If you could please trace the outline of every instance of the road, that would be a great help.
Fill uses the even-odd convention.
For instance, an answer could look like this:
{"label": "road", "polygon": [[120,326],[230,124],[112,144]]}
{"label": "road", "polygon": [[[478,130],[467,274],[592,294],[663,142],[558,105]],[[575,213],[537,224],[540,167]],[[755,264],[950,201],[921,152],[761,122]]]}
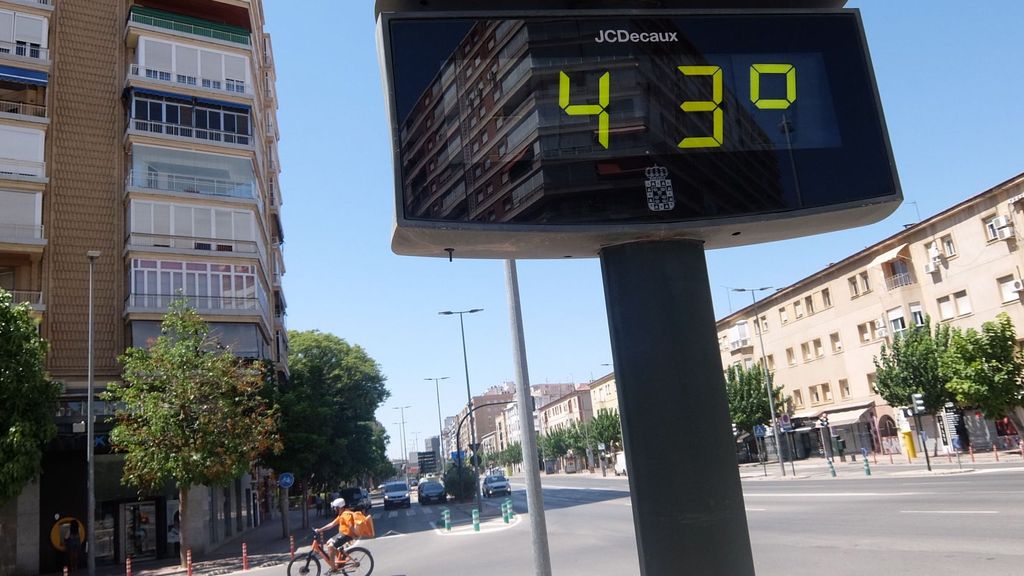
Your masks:
{"label": "road", "polygon": [[[757,576],[861,576],[865,574],[907,575],[1024,574],[1024,551],[1018,541],[1024,523],[1023,468],[1006,470],[987,469],[967,474],[926,477],[889,477],[788,480],[745,480],[743,484]],[[381,576],[462,575],[519,576],[533,572],[523,484],[518,482],[514,498],[519,515],[507,526],[499,516],[485,519],[480,532],[474,532],[465,513],[455,512],[456,527],[449,533],[435,527],[442,506],[413,504],[408,510],[374,511],[379,538],[367,543],[378,561],[374,573]],[[638,565],[627,480],[613,477],[550,476],[543,479],[546,514],[553,569],[555,575],[637,574]],[[251,575],[284,575],[283,566],[247,572]],[[488,511],[496,508],[498,500],[488,501]]]}

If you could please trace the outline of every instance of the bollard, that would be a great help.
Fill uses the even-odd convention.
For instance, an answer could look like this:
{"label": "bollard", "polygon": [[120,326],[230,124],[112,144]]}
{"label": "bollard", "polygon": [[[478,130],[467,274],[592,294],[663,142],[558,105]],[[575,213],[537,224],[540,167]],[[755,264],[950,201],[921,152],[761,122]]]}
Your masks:
{"label": "bollard", "polygon": [[973,445],[969,446],[969,453],[971,457],[972,463],[976,462],[975,461],[975,458],[973,449]]}
{"label": "bollard", "polygon": [[125,564],[126,576],[132,576],[132,558],[129,554],[126,558]]}
{"label": "bollard", "polygon": [[515,518],[515,515],[513,502],[511,497],[510,497],[506,500],[508,509],[510,520]]}
{"label": "bollard", "polygon": [[473,530],[477,532],[481,531],[480,530],[480,526],[479,511],[478,509],[473,509],[472,514]]}
{"label": "bollard", "polygon": [[290,556],[293,561],[295,557],[295,539],[294,535],[289,536],[290,544]]}
{"label": "bollard", "polygon": [[893,453],[891,452],[888,453],[890,460],[890,464],[894,464],[893,455]]}
{"label": "bollard", "polygon": [[186,549],[186,572],[187,576],[193,576],[193,568],[192,553],[191,549]]}
{"label": "bollard", "polygon": [[246,572],[249,568],[248,564],[247,545],[244,541],[242,544],[242,570]]}
{"label": "bollard", "polygon": [[1024,440],[1020,440],[1019,443],[1020,453],[1023,460],[1024,458]]}
{"label": "bollard", "polygon": [[864,472],[866,476],[871,476],[871,471],[869,463],[867,459],[864,459]]}
{"label": "bollard", "polygon": [[510,515],[508,506],[506,502],[502,502],[501,507],[502,515],[504,523],[508,524],[510,521]]}
{"label": "bollard", "polygon": [[872,454],[873,462],[876,466],[877,464],[877,451],[872,451]]}
{"label": "bollard", "polygon": [[910,453],[908,450],[907,455],[908,459],[908,463],[911,463],[912,465],[913,461]]}
{"label": "bollard", "polygon": [[451,515],[450,510],[446,509],[442,512],[443,521],[444,523],[444,527],[447,532],[451,532]]}
{"label": "bollard", "polygon": [[992,444],[992,449],[995,455],[995,458],[996,462],[999,462],[999,455],[998,450],[995,443]]}
{"label": "bollard", "polygon": [[69,568],[68,566],[64,566],[63,571],[63,576],[69,576]]}
{"label": "bollard", "polygon": [[949,452],[947,452],[947,457],[948,463],[951,463],[952,461],[952,454]]}
{"label": "bollard", "polygon": [[827,462],[829,470],[831,477],[835,478],[837,476],[835,468],[833,464],[832,460],[828,459]]}

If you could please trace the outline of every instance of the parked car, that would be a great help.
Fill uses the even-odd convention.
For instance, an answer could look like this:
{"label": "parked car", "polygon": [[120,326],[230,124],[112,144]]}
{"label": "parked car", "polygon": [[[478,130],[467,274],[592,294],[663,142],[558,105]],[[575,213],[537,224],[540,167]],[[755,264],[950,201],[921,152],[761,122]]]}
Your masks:
{"label": "parked car", "polygon": [[626,460],[624,454],[625,453],[621,451],[616,453],[615,459],[614,470],[616,476],[623,475],[627,474]]}
{"label": "parked car", "polygon": [[355,510],[366,513],[372,508],[372,503],[370,495],[368,491],[361,487],[349,487],[340,489],[340,496],[345,499],[347,505],[351,510]]}
{"label": "parked car", "polygon": [[507,479],[501,475],[491,475],[486,477],[483,483],[483,493],[485,497],[490,497],[496,494],[511,495],[511,487]]}
{"label": "parked car", "polygon": [[425,479],[419,483],[417,488],[418,500],[421,505],[432,502],[443,503],[447,503],[447,497],[444,485],[439,481],[435,479]]}
{"label": "parked car", "polygon": [[407,508],[411,507],[411,502],[408,484],[405,482],[389,482],[384,485],[384,506],[386,510],[393,507],[403,507]]}

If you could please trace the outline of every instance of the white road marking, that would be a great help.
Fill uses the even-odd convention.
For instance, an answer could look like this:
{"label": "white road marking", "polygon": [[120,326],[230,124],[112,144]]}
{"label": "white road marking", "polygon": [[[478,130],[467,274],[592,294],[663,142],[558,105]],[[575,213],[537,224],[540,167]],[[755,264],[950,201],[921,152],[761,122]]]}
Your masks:
{"label": "white road marking", "polygon": [[406,517],[410,517],[416,514],[417,512],[413,509],[409,508],[405,513]]}
{"label": "white road marking", "polygon": [[389,518],[396,518],[398,514],[397,511],[392,511],[387,514],[388,519]]}
{"label": "white road marking", "polygon": [[960,515],[973,514],[998,514],[998,511],[980,510],[901,510],[900,513],[905,514],[956,514]]}
{"label": "white road marking", "polygon": [[899,497],[921,495],[930,493],[924,492],[894,492],[890,493],[870,492],[845,492],[823,493],[754,493],[744,492],[744,497],[776,497],[785,498],[789,497],[796,498],[815,497],[819,498],[838,497],[851,497],[855,498],[862,497]]}
{"label": "white road marking", "polygon": [[767,509],[763,508],[746,508],[744,509],[748,512],[757,511],[767,511]]}

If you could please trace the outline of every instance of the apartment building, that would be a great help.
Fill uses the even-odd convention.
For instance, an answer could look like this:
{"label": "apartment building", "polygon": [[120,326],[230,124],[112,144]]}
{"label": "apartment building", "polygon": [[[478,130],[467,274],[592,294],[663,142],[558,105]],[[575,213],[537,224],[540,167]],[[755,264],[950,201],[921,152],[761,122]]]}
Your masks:
{"label": "apartment building", "polygon": [[499,386],[492,387],[480,395],[472,397],[473,414],[472,423],[475,434],[471,435],[471,425],[468,407],[463,407],[455,422],[463,422],[460,429],[456,423],[454,431],[462,450],[468,450],[473,436],[477,443],[481,443],[481,439],[495,431],[495,417],[514,396],[511,385],[507,384]]}
{"label": "apartment building", "polygon": [[[911,430],[913,425],[896,406],[889,406],[874,390],[875,370],[873,361],[895,336],[930,319],[933,325],[944,322],[963,329],[979,327],[1003,311],[1010,315],[1020,335],[1024,333],[1022,226],[1024,222],[1024,173],[934,215],[717,321],[723,367],[737,364],[748,367],[764,362],[791,401],[788,409],[796,426],[796,448],[798,457],[818,451],[816,420],[826,413],[833,432],[846,440],[848,451],[866,449],[900,454],[905,448],[899,432]],[[976,449],[1015,446],[1018,432],[999,415],[966,410],[962,424]],[[923,424],[930,448],[951,449],[952,441],[945,424],[929,417]]]}
{"label": "apartment building", "polygon": [[575,390],[539,408],[541,428],[540,433],[545,434],[555,430],[569,428],[575,424],[585,423],[593,418],[590,390],[588,385],[577,385]]}
{"label": "apartment building", "polygon": [[603,410],[618,414],[619,408],[616,380],[614,372],[606,375],[593,381],[589,384],[592,408],[595,415],[599,413]]}
{"label": "apartment building", "polygon": [[[258,0],[0,0],[0,285],[31,305],[50,348],[46,370],[65,386],[56,418],[60,435],[45,451],[42,478],[0,511],[0,519],[16,545],[3,547],[4,564],[12,557],[16,574],[58,572],[60,555],[51,544],[51,533],[73,518],[85,522],[85,453],[84,416],[87,391],[89,250],[101,253],[94,260],[94,371],[97,388],[121,378],[117,358],[128,346],[144,346],[159,334],[159,322],[175,294],[183,294],[211,325],[213,336],[240,357],[271,362],[280,378],[287,377],[286,303],[280,280],[284,270],[273,49]],[[173,554],[166,529],[177,507],[175,488],[143,495],[120,485],[122,457],[109,453],[107,407],[99,400],[96,446],[97,529],[92,547],[98,564],[118,564],[128,556],[143,559]],[[196,487],[191,494],[190,528],[197,554],[258,524],[267,480],[257,472],[222,488]]]}

